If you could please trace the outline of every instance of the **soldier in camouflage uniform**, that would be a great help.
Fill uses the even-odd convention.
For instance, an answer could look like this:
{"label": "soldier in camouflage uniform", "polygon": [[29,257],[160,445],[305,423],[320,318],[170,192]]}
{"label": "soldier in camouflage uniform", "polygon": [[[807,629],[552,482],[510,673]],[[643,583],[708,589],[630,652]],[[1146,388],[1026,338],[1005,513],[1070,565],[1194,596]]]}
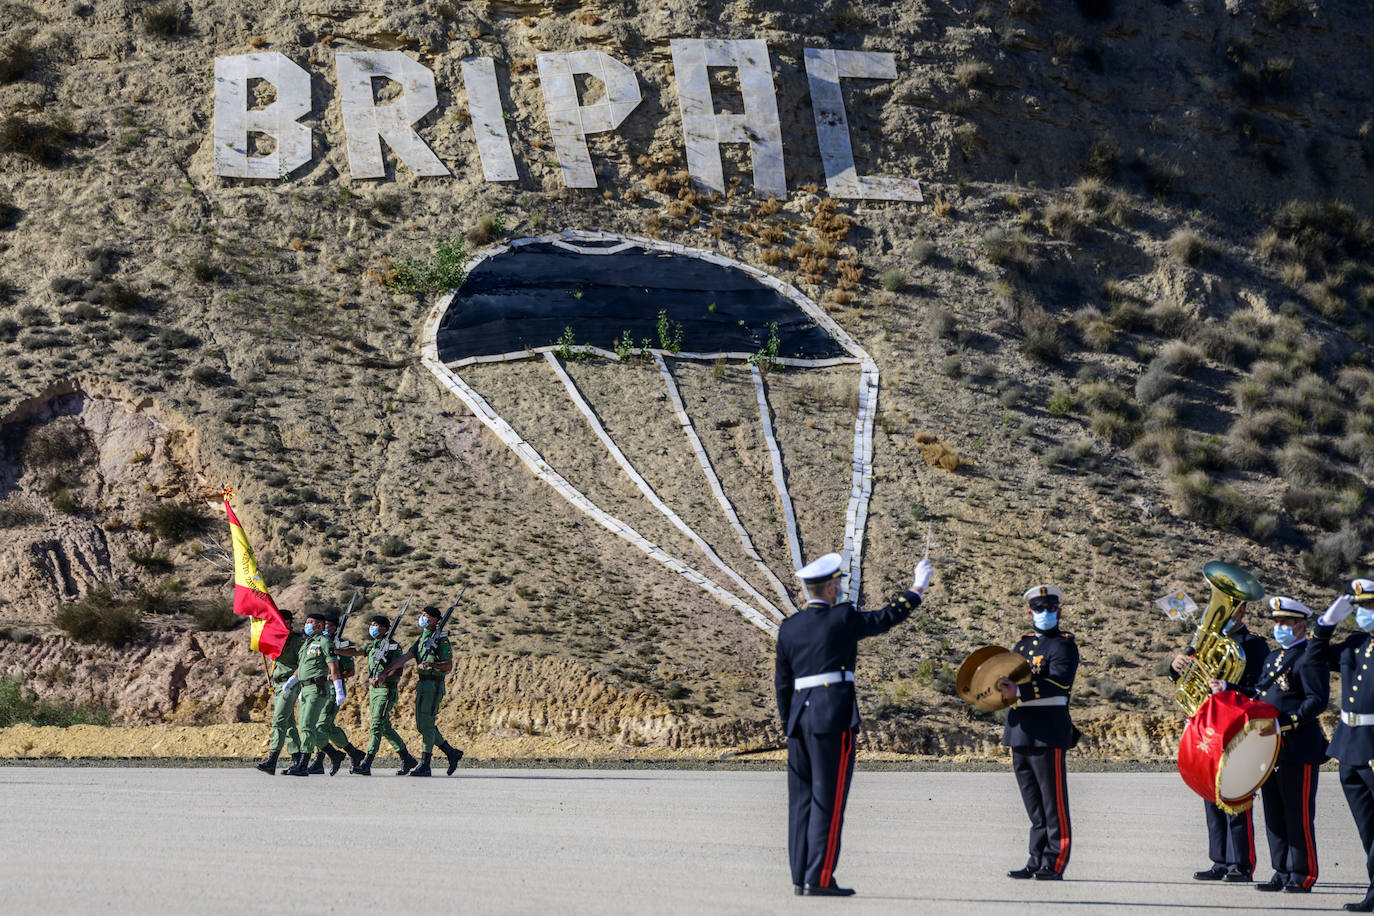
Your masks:
{"label": "soldier in camouflage uniform", "polygon": [[[371,618],[369,626],[370,641],[363,644],[362,653],[367,659],[369,682],[370,739],[365,758],[351,768],[350,772],[359,775],[371,775],[371,767],[384,737],[401,757],[401,768],[396,775],[405,775],[415,768],[419,761],[411,755],[391,721],[391,713],[398,701],[398,672],[384,679],[381,674],[402,654],[400,645],[387,637],[390,622],[386,616],[377,615]],[[380,656],[374,659],[374,654],[383,642],[385,647]]]}
{"label": "soldier in camouflage uniform", "polygon": [[309,776],[309,763],[312,752],[325,749],[328,740],[323,730],[327,696],[331,680],[336,701],[341,706],[346,697],[332,638],[325,633],[324,614],[316,612],[308,616],[304,631],[305,640],[301,648],[297,672],[287,684],[299,683],[301,688],[297,719],[301,733],[301,752],[295,765],[283,771],[284,775]]}
{"label": "soldier in camouflage uniform", "polygon": [[[296,673],[299,651],[304,639],[300,633],[290,632],[279,656],[275,661],[269,680],[272,691],[273,705],[270,736],[270,748],[268,757],[256,764],[256,768],[269,775],[275,775],[278,758],[284,745],[292,758],[294,764],[300,756],[299,737],[295,719],[295,709],[299,691],[298,685],[293,683],[288,689],[285,685]],[[288,611],[280,611],[281,615],[289,630],[293,615]]]}
{"label": "soldier in camouflage uniform", "polygon": [[[334,695],[330,693],[327,698],[322,730],[328,743],[323,750],[317,752],[310,769],[311,775],[324,775],[323,761],[326,754],[331,762],[330,776],[336,774],[347,754],[352,766],[357,766],[364,756],[363,752],[351,744],[345,732],[336,722],[339,706]],[[326,635],[333,640],[335,652],[338,656],[340,674],[345,682],[354,674],[356,667],[354,657],[360,654],[360,650],[341,638],[339,631],[340,619],[338,615],[331,613],[324,617]]]}
{"label": "soldier in camouflage uniform", "polygon": [[451,645],[446,633],[431,633],[438,625],[440,615],[435,607],[429,606],[421,612],[418,622],[422,632],[409,651],[388,665],[380,679],[385,680],[394,671],[399,671],[412,658],[417,662],[418,680],[416,698],[416,725],[423,741],[423,752],[420,763],[409,775],[423,777],[431,776],[430,764],[433,748],[437,746],[447,757],[447,774],[451,776],[463,754],[462,750],[452,747],[440,734],[436,723],[437,713],[445,691],[445,674],[453,668]]}

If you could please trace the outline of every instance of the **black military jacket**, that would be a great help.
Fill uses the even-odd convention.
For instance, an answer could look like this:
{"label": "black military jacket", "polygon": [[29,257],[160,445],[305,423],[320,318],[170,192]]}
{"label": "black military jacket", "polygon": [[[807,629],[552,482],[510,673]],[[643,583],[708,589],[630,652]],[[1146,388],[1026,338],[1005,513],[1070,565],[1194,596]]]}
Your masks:
{"label": "black military jacket", "polygon": [[1313,651],[1307,651],[1314,641],[1306,639],[1286,649],[1280,648],[1272,651],[1266,659],[1258,683],[1239,691],[1275,706],[1280,712],[1277,722],[1283,740],[1278,759],[1279,763],[1321,763],[1327,759],[1327,742],[1317,719],[1327,707],[1329,699],[1329,672],[1321,645],[1316,645]]}
{"label": "black military jacket", "polygon": [[[1340,707],[1343,712],[1374,715],[1374,637],[1363,631],[1348,635],[1341,643],[1330,643],[1335,627],[1318,624],[1313,641],[1314,649],[1322,649],[1328,670],[1339,666],[1342,692]],[[1343,764],[1353,766],[1367,766],[1374,762],[1374,726],[1351,726],[1341,722],[1336,727],[1327,752]]]}
{"label": "black military jacket", "polygon": [[858,725],[860,721],[853,682],[848,681],[798,690],[794,688],[794,679],[838,671],[855,671],[858,640],[884,633],[904,621],[921,603],[920,593],[907,590],[889,606],[873,612],[859,612],[847,600],[830,607],[822,603],[808,604],[803,611],[784,620],[779,628],[775,666],[775,689],[780,716],[787,736],[794,737],[801,733],[822,734],[838,732]]}
{"label": "black military jacket", "polygon": [[[1056,629],[1024,634],[1012,649],[1027,659],[1031,667],[1031,679],[1019,687],[1021,701],[1070,695],[1080,660],[1078,648],[1071,633]],[[1017,705],[1010,708],[1001,745],[1009,747],[1032,747],[1069,748],[1075,743],[1075,730],[1066,704],[1060,705],[1023,707]]]}

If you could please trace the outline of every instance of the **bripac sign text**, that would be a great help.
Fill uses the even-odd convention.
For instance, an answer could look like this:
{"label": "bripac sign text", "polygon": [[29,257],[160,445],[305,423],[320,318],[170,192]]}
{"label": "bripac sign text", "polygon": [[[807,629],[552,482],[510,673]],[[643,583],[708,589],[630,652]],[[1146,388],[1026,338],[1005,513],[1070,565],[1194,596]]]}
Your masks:
{"label": "bripac sign text", "polygon": [[[756,195],[782,198],[786,193],[782,138],[768,49],[763,40],[675,39],[670,42],[689,173],[695,184],[707,192],[724,193],[721,143],[748,143]],[[271,52],[215,57],[214,173],[223,177],[283,179],[312,159],[312,130],[298,120],[312,111],[310,74],[281,53]],[[351,178],[384,178],[383,139],[403,165],[422,177],[451,175],[413,126],[438,106],[433,72],[399,51],[337,52],[334,63]],[[550,133],[565,187],[596,188],[597,182],[586,140],[589,134],[615,130],[642,101],[637,76],[629,66],[598,49],[539,54],[536,61]],[[891,53],[805,48],[804,59],[828,194],[841,198],[921,201],[920,183],[914,178],[859,176],[855,167],[840,79],[896,79],[895,59]],[[479,157],[486,181],[514,181],[518,176],[491,57],[472,57],[460,62]],[[716,113],[708,68],[733,68],[739,77],[743,113]],[[262,109],[249,109],[251,80],[268,82],[276,91],[275,101]],[[601,80],[605,94],[585,105],[576,91],[578,74]],[[384,78],[400,85],[400,95],[381,105],[374,98],[373,79]],[[264,156],[249,152],[250,134],[272,137],[276,147]]]}

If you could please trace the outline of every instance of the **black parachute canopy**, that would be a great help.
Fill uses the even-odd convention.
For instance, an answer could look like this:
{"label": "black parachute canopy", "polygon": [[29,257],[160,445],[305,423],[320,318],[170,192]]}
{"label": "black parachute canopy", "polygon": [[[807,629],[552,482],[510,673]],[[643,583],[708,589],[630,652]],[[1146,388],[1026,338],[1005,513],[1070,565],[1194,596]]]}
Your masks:
{"label": "black parachute canopy", "polygon": [[[636,347],[647,340],[651,348],[660,348],[658,325],[660,311],[682,327],[682,352],[757,352],[768,343],[771,324],[777,323],[778,356],[816,359],[848,356],[843,347],[794,301],[739,268],[638,245],[610,254],[574,252],[549,242],[537,242],[511,249],[480,261],[460,287],[439,324],[436,343],[440,361],[447,363],[470,357],[502,354],[556,344],[570,326],[575,344],[614,349],[614,342],[628,331]],[[573,243],[583,248],[606,246],[578,240]]]}

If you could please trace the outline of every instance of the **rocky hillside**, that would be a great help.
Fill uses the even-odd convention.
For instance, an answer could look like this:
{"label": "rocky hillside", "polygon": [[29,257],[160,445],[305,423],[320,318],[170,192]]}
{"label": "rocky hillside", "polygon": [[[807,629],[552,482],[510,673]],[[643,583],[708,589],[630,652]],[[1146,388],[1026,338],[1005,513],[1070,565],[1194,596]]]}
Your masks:
{"label": "rocky hillside", "polygon": [[[1155,664],[1188,638],[1152,601],[1181,586],[1205,601],[1200,566],[1216,558],[1245,564],[1270,588],[1323,608],[1345,575],[1370,569],[1374,404],[1369,325],[1374,309],[1373,13],[1363,4],[1306,0],[820,3],[469,2],[414,5],[318,0],[256,12],[237,3],[0,2],[0,634],[0,673],[57,702],[105,705],[118,723],[216,724],[262,719],[262,671],[229,613],[228,536],[215,495],[226,481],[282,606],[335,605],[358,589],[370,609],[390,613],[407,597],[443,607],[463,584],[450,726],[477,737],[502,729],[615,743],[750,747],[773,742],[770,645],[766,634],[588,520],[537,479],[419,363],[420,334],[433,300],[397,291],[397,267],[457,238],[473,253],[504,240],[575,228],[648,236],[721,253],[795,283],[874,356],[882,376],[862,598],[870,606],[902,587],[930,532],[940,573],[925,614],[870,647],[862,664],[869,747],[896,752],[979,752],[996,728],[951,697],[952,669],[977,645],[1010,642],[1025,624],[1019,592],[1045,578],[1060,583],[1084,656],[1076,702],[1101,753],[1165,754],[1177,720]],[[688,173],[669,40],[705,37],[765,40],[777,95],[789,193],[778,202],[755,196],[746,145],[727,145],[725,195],[701,194]],[[311,73],[312,159],[272,181],[214,175],[214,57],[277,51]],[[420,177],[387,153],[384,179],[350,178],[334,54],[398,49],[434,73],[439,105],[417,127],[451,177]],[[788,370],[770,375],[773,405],[808,554],[839,546],[854,409],[844,378]],[[643,100],[616,130],[588,137],[597,188],[564,188],[545,113],[536,54],[599,49],[634,68]],[[892,52],[898,79],[845,81],[844,95],[859,172],[920,178],[923,203],[840,200],[827,196],[802,54],[809,47]],[[752,410],[743,366],[683,371],[718,423],[702,425],[707,447],[754,501],[741,515],[774,515],[763,443],[733,428]],[[492,58],[519,180],[484,182],[460,65],[465,57]],[[618,439],[636,440],[645,465],[671,481],[631,378],[594,359],[572,369]],[[553,417],[538,444],[613,500],[621,479],[572,418]],[[509,363],[474,375],[532,419],[533,367]],[[720,111],[741,98],[731,70],[710,72]],[[581,80],[584,103],[605,90]]]}

